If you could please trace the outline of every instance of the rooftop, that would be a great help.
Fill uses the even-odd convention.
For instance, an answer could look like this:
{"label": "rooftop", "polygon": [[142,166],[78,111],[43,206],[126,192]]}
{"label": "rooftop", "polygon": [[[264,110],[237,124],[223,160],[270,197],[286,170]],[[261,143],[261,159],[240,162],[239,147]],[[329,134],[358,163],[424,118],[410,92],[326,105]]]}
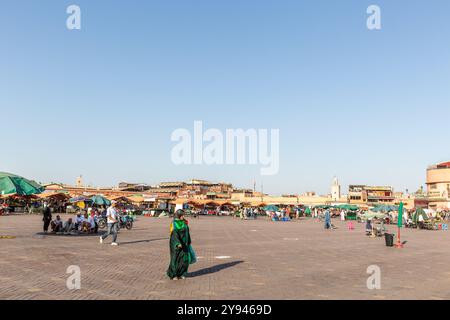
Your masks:
{"label": "rooftop", "polygon": [[428,169],[428,170],[443,169],[449,169],[450,167],[450,160],[449,162],[445,162],[434,165],[429,166]]}

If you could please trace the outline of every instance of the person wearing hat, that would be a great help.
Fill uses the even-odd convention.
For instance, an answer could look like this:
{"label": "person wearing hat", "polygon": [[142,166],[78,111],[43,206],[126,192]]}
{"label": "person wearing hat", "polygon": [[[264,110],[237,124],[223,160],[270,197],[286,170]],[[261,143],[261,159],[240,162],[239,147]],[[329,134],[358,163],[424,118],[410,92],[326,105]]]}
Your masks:
{"label": "person wearing hat", "polygon": [[184,279],[187,274],[189,265],[194,262],[193,251],[191,245],[190,233],[188,224],[184,217],[184,210],[178,210],[173,221],[170,226],[170,263],[167,272],[168,277],[172,280]]}
{"label": "person wearing hat", "polygon": [[107,233],[101,236],[100,237],[100,243],[102,244],[104,240],[105,239],[110,235],[112,234],[113,239],[111,245],[116,246],[119,244],[116,242],[117,238],[118,228],[118,215],[116,209],[115,210],[116,205],[116,201],[112,201],[110,206],[107,210],[107,215],[106,213],[108,229]]}

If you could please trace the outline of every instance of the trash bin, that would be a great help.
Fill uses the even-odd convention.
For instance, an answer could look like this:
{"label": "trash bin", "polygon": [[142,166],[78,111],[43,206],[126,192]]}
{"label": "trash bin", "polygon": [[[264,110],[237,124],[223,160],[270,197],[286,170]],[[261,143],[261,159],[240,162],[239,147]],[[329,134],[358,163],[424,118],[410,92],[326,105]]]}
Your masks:
{"label": "trash bin", "polygon": [[394,234],[385,233],[385,240],[386,246],[391,247],[393,247],[394,239]]}

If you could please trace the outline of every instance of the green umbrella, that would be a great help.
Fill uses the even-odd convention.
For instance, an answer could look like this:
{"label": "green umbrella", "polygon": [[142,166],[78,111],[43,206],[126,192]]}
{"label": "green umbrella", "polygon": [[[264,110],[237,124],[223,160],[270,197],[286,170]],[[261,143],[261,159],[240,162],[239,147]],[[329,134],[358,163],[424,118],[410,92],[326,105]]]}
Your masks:
{"label": "green umbrella", "polygon": [[370,211],[362,215],[362,218],[367,219],[374,219],[374,218],[378,219],[382,219],[386,217],[386,214],[384,213],[382,213]]}
{"label": "green umbrella", "polygon": [[315,208],[313,209],[328,209],[332,207],[328,205],[317,205],[313,207]]}
{"label": "green umbrella", "polygon": [[381,204],[383,205],[378,205],[371,209],[371,211],[378,212],[383,212],[398,211],[398,206],[393,205],[389,205]]}
{"label": "green umbrella", "polygon": [[419,221],[419,217],[422,216],[423,220],[428,220],[428,217],[426,213],[423,208],[419,207],[419,209],[418,207],[412,217],[413,222],[417,223]]}
{"label": "green umbrella", "polygon": [[265,206],[263,209],[263,210],[268,211],[276,212],[280,210],[279,209],[277,206],[273,205],[267,205],[269,206]]}
{"label": "green umbrella", "polygon": [[104,197],[99,195],[95,195],[97,196],[94,196],[90,199],[92,200],[94,204],[98,205],[102,205],[107,206],[111,205],[111,201]]}
{"label": "green umbrella", "polygon": [[4,172],[0,172],[0,194],[4,195],[11,194],[26,195],[39,194],[44,191],[44,187],[43,187],[34,181],[29,180],[19,176]]}
{"label": "green umbrella", "polygon": [[359,209],[359,207],[355,205],[346,204],[343,204],[335,206],[335,208],[340,209],[346,210],[349,211],[355,211]]}

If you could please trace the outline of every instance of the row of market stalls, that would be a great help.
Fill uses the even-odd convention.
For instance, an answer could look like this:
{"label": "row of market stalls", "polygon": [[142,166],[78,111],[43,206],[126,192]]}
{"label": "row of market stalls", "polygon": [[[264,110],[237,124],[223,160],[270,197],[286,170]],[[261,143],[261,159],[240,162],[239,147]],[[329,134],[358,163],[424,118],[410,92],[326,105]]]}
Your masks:
{"label": "row of market stalls", "polygon": [[138,194],[129,196],[125,196],[93,194],[71,194],[68,192],[62,192],[48,191],[36,182],[10,173],[0,172],[0,215],[6,213],[20,213],[24,212],[29,213],[33,213],[40,212],[44,202],[49,203],[55,212],[67,212],[68,210],[75,211],[89,207],[95,206],[100,207],[108,207],[114,199],[120,207],[136,210],[145,210],[156,206],[163,205],[167,206],[167,200],[161,200]]}
{"label": "row of market stalls", "polygon": [[242,208],[248,208],[257,209],[261,211],[277,212],[288,209],[298,209],[307,214],[305,215],[310,215],[313,209],[322,209],[320,210],[328,209],[337,210],[356,211],[362,209],[356,205],[344,204],[332,206],[330,205],[323,205],[309,206],[301,204],[268,204],[264,202],[243,202],[231,200],[218,200],[196,199],[177,199],[170,202],[171,209],[175,211],[179,209],[200,210],[222,212],[230,212]]}
{"label": "row of market stalls", "polygon": [[[234,200],[188,199],[164,199],[152,197],[146,194],[122,195],[80,194],[75,195],[65,192],[46,191],[44,187],[33,181],[10,173],[0,172],[0,214],[5,211],[20,212],[38,212],[44,202],[50,203],[56,212],[66,212],[70,209],[77,210],[93,206],[102,207],[110,206],[111,201],[116,201],[121,208],[144,212],[149,210],[174,212],[179,209],[186,209],[215,214],[229,214],[243,208],[258,209],[259,212],[277,212],[288,208],[302,211],[306,215],[310,215],[313,210],[329,210],[335,213],[344,210],[349,219],[359,218],[363,220],[372,219],[387,219],[392,222],[397,220],[399,206],[384,204],[374,206],[346,204],[325,205],[321,204],[315,205],[307,205],[287,203],[268,204],[255,198],[250,202]],[[406,211],[404,217],[406,223],[416,224],[420,222],[427,224],[449,219],[450,217],[448,212],[439,213],[429,209],[415,208],[414,210]]]}
{"label": "row of market stalls", "polygon": [[[119,208],[129,209],[135,211],[140,211],[152,209],[160,203],[155,199],[148,199],[140,195],[128,196],[115,196],[93,195],[71,195],[67,193],[60,192],[56,193],[45,193],[25,195],[17,194],[0,195],[0,205],[10,213],[38,213],[40,212],[44,202],[50,204],[53,211],[61,213],[65,212],[72,213],[80,210],[84,210],[90,207],[108,207],[112,200],[116,202]],[[165,200],[163,203],[167,205]]]}

